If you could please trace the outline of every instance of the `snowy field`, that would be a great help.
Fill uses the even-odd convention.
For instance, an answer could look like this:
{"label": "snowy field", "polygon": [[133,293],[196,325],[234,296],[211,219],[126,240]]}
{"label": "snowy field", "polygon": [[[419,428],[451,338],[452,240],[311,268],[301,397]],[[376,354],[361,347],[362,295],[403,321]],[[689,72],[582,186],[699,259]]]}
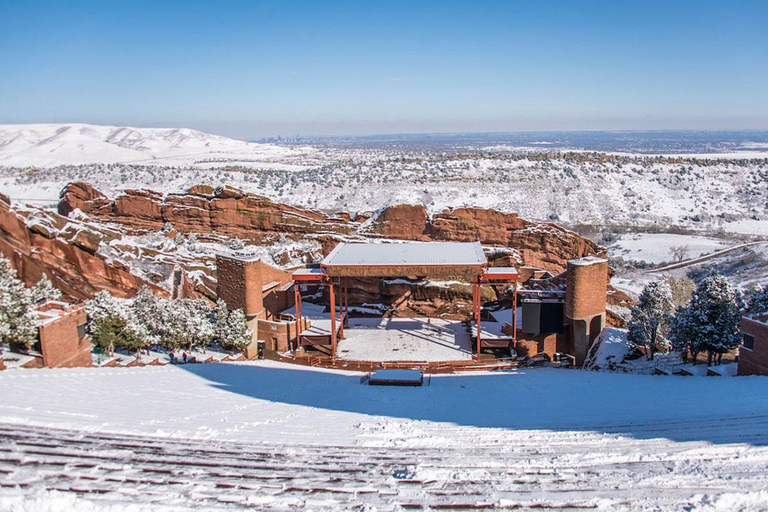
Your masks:
{"label": "snowy field", "polygon": [[399,510],[409,506],[452,506],[530,509],[592,508],[616,510],[760,510],[768,507],[765,477],[768,467],[768,378],[663,377],[549,369],[434,377],[421,389],[361,386],[359,373],[301,368],[270,362],[114,369],[10,370],[0,374],[0,510],[214,510],[232,510],[237,508]]}
{"label": "snowy field", "polygon": [[338,351],[340,359],[367,361],[449,361],[472,359],[469,335],[463,322],[438,319],[414,318],[351,318],[349,329],[345,329],[345,339],[339,342]]}
{"label": "snowy field", "polygon": [[667,233],[660,234],[648,233],[631,233],[622,235],[608,247],[609,256],[616,257],[621,257],[627,260],[642,261],[652,264],[676,261],[672,253],[673,247],[686,247],[685,259],[694,258],[724,249],[735,244],[720,239],[701,236],[671,234]]}

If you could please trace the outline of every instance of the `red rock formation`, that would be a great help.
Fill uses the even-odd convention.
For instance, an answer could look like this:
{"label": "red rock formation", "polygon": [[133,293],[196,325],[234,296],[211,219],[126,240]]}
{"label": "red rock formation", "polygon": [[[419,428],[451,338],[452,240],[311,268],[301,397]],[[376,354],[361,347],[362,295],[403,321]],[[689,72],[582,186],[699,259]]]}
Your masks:
{"label": "red rock formation", "polygon": [[[350,216],[342,212],[330,217],[314,210],[298,208],[273,202],[267,198],[229,187],[217,189],[203,185],[192,187],[186,193],[163,196],[155,192],[128,190],[112,201],[85,183],[72,183],[62,191],[59,209],[61,213],[70,212],[77,208],[90,215],[109,222],[118,222],[134,230],[158,230],[170,222],[177,231],[232,236],[262,242],[277,234],[293,235],[296,239],[310,234],[323,243],[323,252],[327,253],[335,244],[339,235],[353,234],[358,228],[358,223],[349,222]],[[464,207],[444,210],[430,218],[423,205],[396,205],[384,209],[359,232],[364,235],[405,240],[440,241],[480,241],[487,246],[511,247],[518,251],[523,265],[536,266],[558,273],[565,269],[567,260],[604,252],[594,242],[553,224],[536,223],[524,220],[513,213],[505,213],[490,209]]]}
{"label": "red rock formation", "polygon": [[484,245],[515,248],[521,255],[523,264],[558,272],[565,270],[567,260],[594,254],[602,254],[603,250],[593,242],[554,224],[538,224],[521,219],[515,214],[507,214],[490,209],[474,208],[447,209],[434,215],[431,224],[423,206],[400,205],[387,208],[378,215],[365,230],[366,234],[389,238],[413,240],[454,241],[464,242],[480,240]]}
{"label": "red rock formation", "polygon": [[371,224],[365,230],[366,234],[388,238],[407,240],[421,240],[426,241],[430,239],[429,234],[430,230],[429,217],[423,205],[415,205],[401,204],[388,207],[379,213]]}
{"label": "red rock formation", "polygon": [[209,187],[201,185],[193,187],[186,193],[163,196],[157,192],[142,190],[127,190],[113,201],[109,201],[105,196],[86,184],[76,183],[67,186],[62,192],[59,207],[60,213],[67,214],[77,208],[90,215],[109,222],[119,222],[137,231],[159,230],[168,222],[179,232],[212,233],[260,241],[267,235],[275,234],[302,235],[327,232],[347,235],[356,229],[356,225],[339,216],[329,217],[315,210],[304,209],[273,202],[267,198],[227,187],[214,190]]}
{"label": "red rock formation", "polygon": [[508,246],[513,232],[534,224],[521,219],[514,213],[507,214],[492,209],[472,208],[456,208],[454,209],[446,209],[434,215],[432,222],[431,236],[433,240],[458,241],[474,241],[479,240],[488,245]]}
{"label": "red rock formation", "polygon": [[135,276],[123,264],[110,262],[96,252],[101,240],[110,236],[108,231],[103,233],[93,231],[81,225],[75,225],[63,217],[47,212],[20,212],[10,209],[9,205],[0,200],[0,252],[11,261],[19,276],[28,286],[33,285],[45,275],[62,291],[66,298],[74,300],[92,298],[98,290],[106,290],[118,297],[131,297],[145,284],[160,294],[166,294],[162,289]]}

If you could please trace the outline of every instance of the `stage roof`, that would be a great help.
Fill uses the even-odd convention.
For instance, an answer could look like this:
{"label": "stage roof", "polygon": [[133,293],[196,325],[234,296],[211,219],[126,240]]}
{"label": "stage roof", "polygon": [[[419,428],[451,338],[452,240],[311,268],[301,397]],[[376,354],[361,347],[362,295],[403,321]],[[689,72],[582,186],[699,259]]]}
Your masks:
{"label": "stage roof", "polygon": [[405,242],[401,243],[341,243],[321,262],[321,266],[330,277],[354,276],[386,277],[391,276],[426,276],[445,278],[468,279],[480,275],[488,263],[480,243],[436,242]]}
{"label": "stage roof", "polygon": [[438,242],[406,242],[404,243],[340,243],[321,263],[322,267],[345,266],[482,266],[487,264],[487,260],[484,254],[480,243]]}

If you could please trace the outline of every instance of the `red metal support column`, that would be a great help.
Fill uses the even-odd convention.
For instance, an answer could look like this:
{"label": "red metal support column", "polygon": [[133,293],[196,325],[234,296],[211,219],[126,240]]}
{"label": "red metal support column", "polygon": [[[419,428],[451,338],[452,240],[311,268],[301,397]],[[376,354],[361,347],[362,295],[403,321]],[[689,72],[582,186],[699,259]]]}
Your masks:
{"label": "red metal support column", "polygon": [[480,279],[479,276],[475,285],[476,295],[476,313],[477,335],[477,359],[479,359],[481,354],[481,313],[482,293],[480,285]]}
{"label": "red metal support column", "polygon": [[345,317],[344,317],[347,328],[349,325],[348,321],[349,309],[349,304],[348,293],[349,285],[347,280],[345,278],[344,285],[344,301]]}
{"label": "red metal support column", "polygon": [[331,323],[331,335],[332,353],[332,357],[335,361],[336,355],[337,337],[336,333],[335,298],[335,293],[333,281],[330,281],[330,289]]}
{"label": "red metal support column", "polygon": [[340,318],[341,322],[340,323],[340,331],[339,338],[344,340],[344,323],[345,321],[343,307],[343,293],[344,293],[342,280],[340,278],[339,286],[340,288],[338,297]]}
{"label": "red metal support column", "polygon": [[513,341],[516,350],[517,340],[516,336],[517,322],[517,279],[514,283],[513,298]]}
{"label": "red metal support column", "polygon": [[301,297],[299,291],[299,285],[294,281],[295,308],[296,328],[296,347],[298,348],[300,344],[300,305]]}

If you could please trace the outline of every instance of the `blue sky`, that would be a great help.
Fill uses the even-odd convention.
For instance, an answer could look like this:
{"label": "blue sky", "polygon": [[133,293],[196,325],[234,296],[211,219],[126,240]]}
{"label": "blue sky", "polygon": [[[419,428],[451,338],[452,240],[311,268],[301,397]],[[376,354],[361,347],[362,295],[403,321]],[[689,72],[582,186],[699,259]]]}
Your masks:
{"label": "blue sky", "polygon": [[145,126],[185,126],[242,138],[294,133],[309,135],[438,132],[625,129],[768,129],[768,1],[442,1],[122,1],[0,1],[0,123],[75,122]]}

